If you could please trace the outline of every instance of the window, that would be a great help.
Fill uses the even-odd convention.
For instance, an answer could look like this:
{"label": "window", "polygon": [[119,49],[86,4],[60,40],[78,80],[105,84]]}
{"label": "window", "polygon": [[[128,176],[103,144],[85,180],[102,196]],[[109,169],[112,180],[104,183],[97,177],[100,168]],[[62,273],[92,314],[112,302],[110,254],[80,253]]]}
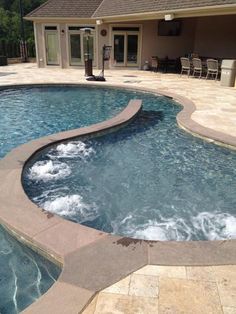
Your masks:
{"label": "window", "polygon": [[[95,50],[95,46],[94,42],[95,38],[95,27],[85,26],[69,26],[68,28],[69,40],[69,61],[71,66],[83,65],[84,63],[84,56],[87,52],[87,49],[89,49],[90,56],[94,61]],[[84,33],[81,29],[83,29],[84,28],[91,28],[91,34],[88,41]]]}
{"label": "window", "polygon": [[57,31],[57,26],[45,26],[45,30],[53,30]]}

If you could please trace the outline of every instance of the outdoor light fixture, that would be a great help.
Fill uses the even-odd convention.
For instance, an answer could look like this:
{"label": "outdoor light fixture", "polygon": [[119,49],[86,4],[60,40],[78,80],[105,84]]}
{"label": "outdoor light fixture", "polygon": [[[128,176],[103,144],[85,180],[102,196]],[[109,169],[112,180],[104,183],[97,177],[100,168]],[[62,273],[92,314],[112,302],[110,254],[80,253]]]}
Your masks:
{"label": "outdoor light fixture", "polygon": [[164,17],[165,21],[170,21],[174,19],[174,14],[166,14]]}
{"label": "outdoor light fixture", "polygon": [[96,24],[98,25],[102,25],[103,24],[103,20],[96,20]]}

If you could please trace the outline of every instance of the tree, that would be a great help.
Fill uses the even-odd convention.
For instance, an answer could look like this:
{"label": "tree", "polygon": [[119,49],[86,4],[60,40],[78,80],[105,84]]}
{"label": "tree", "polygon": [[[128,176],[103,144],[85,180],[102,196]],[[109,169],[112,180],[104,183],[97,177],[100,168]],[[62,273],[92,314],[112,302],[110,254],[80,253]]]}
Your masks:
{"label": "tree", "polygon": [[[21,37],[20,22],[20,15],[19,0],[0,0],[0,55],[2,54],[6,55],[10,57],[19,57],[19,42]],[[22,0],[24,11],[24,16],[39,6],[47,0]],[[26,40],[30,47],[34,47],[34,35],[32,22],[24,21],[25,25],[25,32]],[[34,48],[29,50],[34,51]]]}

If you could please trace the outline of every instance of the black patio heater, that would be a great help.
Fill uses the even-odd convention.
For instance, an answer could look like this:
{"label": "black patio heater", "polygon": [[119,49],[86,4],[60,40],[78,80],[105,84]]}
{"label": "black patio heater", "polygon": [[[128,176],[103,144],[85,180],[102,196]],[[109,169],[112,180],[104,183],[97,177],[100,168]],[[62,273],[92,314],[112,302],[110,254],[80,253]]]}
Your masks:
{"label": "black patio heater", "polygon": [[92,29],[90,28],[84,28],[80,30],[83,31],[85,35],[86,41],[86,51],[84,55],[85,65],[85,76],[88,77],[93,77],[93,71],[92,60],[90,50],[89,42],[91,34]]}
{"label": "black patio heater", "polygon": [[86,78],[86,80],[91,81],[98,81],[102,82],[106,81],[104,74],[105,68],[105,61],[109,61],[110,60],[110,56],[112,47],[104,45],[103,47],[102,54],[102,70],[98,76],[93,75],[89,77]]}
{"label": "black patio heater", "polygon": [[21,32],[20,47],[22,62],[28,62],[28,57],[26,44],[25,35],[24,22],[23,17],[24,13],[23,9],[22,0],[19,0],[20,18],[21,28]]}

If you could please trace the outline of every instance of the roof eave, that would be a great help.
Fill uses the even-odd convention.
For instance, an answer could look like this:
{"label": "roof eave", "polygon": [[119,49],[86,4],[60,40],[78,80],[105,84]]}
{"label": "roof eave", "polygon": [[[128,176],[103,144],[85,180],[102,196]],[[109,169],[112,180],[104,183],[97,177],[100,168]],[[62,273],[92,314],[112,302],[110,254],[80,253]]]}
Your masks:
{"label": "roof eave", "polygon": [[96,23],[96,18],[86,17],[66,17],[54,16],[56,17],[44,16],[39,17],[31,16],[25,16],[24,19],[30,21],[34,22],[38,22],[48,20],[54,20],[52,21],[58,20],[56,21],[60,20],[63,21],[67,20],[74,21],[81,21],[90,20],[92,22]]}
{"label": "roof eave", "polygon": [[172,10],[156,11],[150,12],[146,12],[130,14],[119,15],[105,16],[94,16],[93,14],[92,18],[98,19],[102,19],[104,22],[123,21],[131,21],[139,19],[143,20],[160,19],[164,18],[165,14],[169,14],[172,13],[174,14],[176,18],[187,17],[195,17],[206,16],[225,15],[236,14],[236,4],[232,4],[228,5],[212,6],[205,7],[191,8]]}

